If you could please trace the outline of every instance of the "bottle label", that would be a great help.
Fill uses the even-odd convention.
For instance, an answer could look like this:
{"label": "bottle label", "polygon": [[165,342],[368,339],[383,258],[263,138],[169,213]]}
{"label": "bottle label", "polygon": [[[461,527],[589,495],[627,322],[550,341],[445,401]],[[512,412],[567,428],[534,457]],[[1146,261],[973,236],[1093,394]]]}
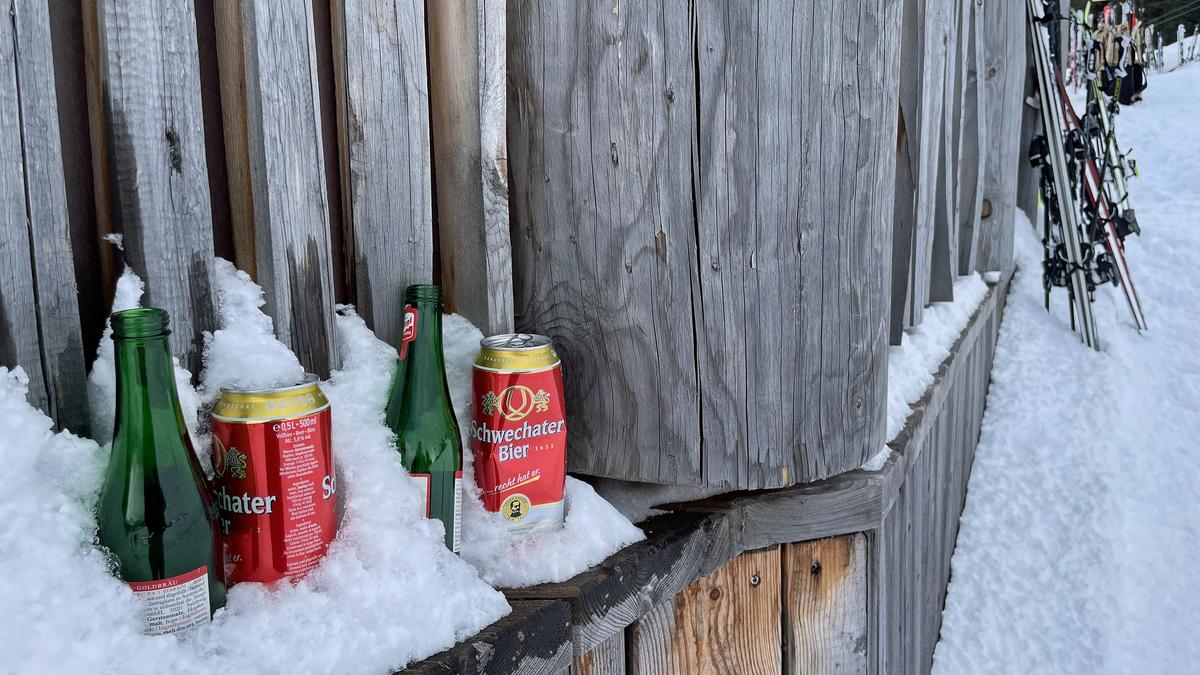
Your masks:
{"label": "bottle label", "polygon": [[207,566],[201,566],[190,572],[166,579],[144,582],[127,582],[141,604],[143,630],[146,635],[163,635],[185,632],[196,628],[210,621],[210,602]]}
{"label": "bottle label", "polygon": [[[458,553],[461,547],[462,493],[462,472],[458,470],[455,474],[454,484],[453,509],[450,515],[451,522],[447,522],[438,514],[438,518],[443,520],[443,524],[450,532],[452,539],[451,551]],[[436,515],[432,513],[432,498],[430,492],[431,478],[430,474],[410,474],[411,483],[418,489],[424,504],[422,515],[428,518]]]}
{"label": "bottle label", "polygon": [[405,310],[404,323],[399,353],[399,359],[404,360],[406,356],[408,345],[415,340],[417,328],[418,311],[415,307],[409,306]]}

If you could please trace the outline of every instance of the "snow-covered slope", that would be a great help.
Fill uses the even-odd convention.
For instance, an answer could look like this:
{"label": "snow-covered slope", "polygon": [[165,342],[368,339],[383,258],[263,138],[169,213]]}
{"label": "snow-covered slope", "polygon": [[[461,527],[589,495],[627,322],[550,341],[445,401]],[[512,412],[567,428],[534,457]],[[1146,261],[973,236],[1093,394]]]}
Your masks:
{"label": "snow-covered slope", "polygon": [[1119,289],[1104,288],[1096,304],[1103,353],[1089,352],[1070,331],[1063,293],[1055,293],[1050,315],[1042,307],[1039,246],[1027,223],[1018,223],[1019,272],[1010,295],[998,345],[986,415],[961,525],[934,669],[939,673],[1194,673],[1200,660],[1200,642],[1194,638],[1200,607],[1195,571],[1200,551],[1200,321],[1200,65],[1186,65],[1175,73],[1153,76],[1142,104],[1123,110],[1117,120],[1118,137],[1138,160],[1142,175],[1130,185],[1143,234],[1129,243],[1130,263],[1151,330],[1139,335],[1133,328]]}

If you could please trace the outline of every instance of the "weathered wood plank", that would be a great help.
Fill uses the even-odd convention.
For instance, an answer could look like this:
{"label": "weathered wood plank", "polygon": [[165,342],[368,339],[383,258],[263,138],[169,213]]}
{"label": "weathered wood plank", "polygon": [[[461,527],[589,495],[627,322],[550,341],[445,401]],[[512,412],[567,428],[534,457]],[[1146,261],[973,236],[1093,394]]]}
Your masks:
{"label": "weathered wood plank", "polygon": [[[264,288],[267,312],[274,317],[277,336],[292,348],[306,369],[324,376],[339,363],[333,311],[334,295],[328,209],[311,4],[271,0],[261,1],[237,0],[238,11],[224,15],[219,31],[237,31],[241,38],[241,71],[236,70],[237,56],[221,59],[224,95],[236,95],[241,78],[246,123],[245,136],[248,141],[248,176],[230,171],[230,180],[248,178],[253,211],[257,281]],[[245,185],[231,186],[231,194],[247,194]],[[242,131],[237,123],[231,131],[236,139]]]}
{"label": "weathered wood plank", "polygon": [[512,330],[512,274],[506,180],[498,170],[497,153],[503,153],[504,105],[504,3],[476,0],[456,3],[430,3],[429,8],[429,40],[433,141],[442,283],[447,293],[447,307],[465,315],[489,334]]}
{"label": "weathered wood plank", "polygon": [[517,329],[553,336],[563,361],[568,399],[569,462],[573,470],[589,474],[676,484],[701,483],[700,406],[694,348],[696,264],[692,146],[696,134],[694,53],[687,1],[621,3],[618,11],[597,11],[587,3],[517,0],[507,7],[509,82],[508,106],[515,307]]}
{"label": "weathered wood plank", "polygon": [[400,672],[404,675],[439,675],[443,674],[482,675],[559,675],[571,666],[571,648],[569,636],[570,615],[566,603],[553,601],[512,602],[512,613],[486,628],[471,638],[446,651],[409,666]]}
{"label": "weathered wood plank", "polygon": [[853,471],[827,480],[807,485],[801,485],[771,493],[749,496],[734,500],[733,507],[743,525],[741,541],[743,547],[749,549],[863,531],[877,526],[883,516],[883,478],[876,472]]}
{"label": "weathered wood plank", "polygon": [[[337,0],[332,3],[338,119],[342,137],[341,166],[348,265],[355,283],[357,309],[380,338],[395,345],[402,333],[403,291],[408,284],[433,281],[433,241],[430,140],[430,87],[427,74],[426,5],[421,1]],[[474,198],[459,185],[447,185],[448,197],[466,202]],[[452,248],[463,233],[450,230],[442,241],[443,249]],[[430,9],[463,10],[466,3],[430,3]],[[456,202],[438,214],[442,220],[454,220]],[[430,16],[430,33],[435,36],[440,31]]]}
{"label": "weathered wood plank", "polygon": [[249,149],[249,130],[245,94],[246,88],[245,57],[240,5],[236,2],[216,0],[213,4],[216,48],[219,74],[221,108],[230,212],[230,223],[234,246],[234,265],[257,279],[257,263],[254,220],[254,206]]}
{"label": "weathered wood plank", "polygon": [[[983,197],[976,267],[982,271],[1005,270],[1012,268],[1015,211],[1019,203],[1033,207],[1027,213],[1032,221],[1036,212],[1036,172],[1030,171],[1025,157],[1038,113],[1024,105],[1025,97],[1034,91],[1026,82],[1031,79],[1028,73],[1024,5],[1020,3],[992,3],[987,4],[981,16],[982,78],[982,95],[981,126],[993,131],[986,144],[987,152],[983,153],[984,170]],[[1023,175],[1027,176],[1023,183],[1018,180]]]}
{"label": "weathered wood plank", "polygon": [[690,583],[715,570],[743,550],[738,541],[739,531],[727,511],[708,514],[671,514],[655,517],[641,525],[648,539],[624,549],[599,565],[566,582],[505,591],[512,600],[539,599],[561,599],[570,602],[572,610],[572,639],[576,656],[586,653],[641,617],[663,601],[669,600]]}
{"label": "weathered wood plank", "polygon": [[[79,323],[79,305],[71,242],[71,228],[67,213],[67,199],[59,131],[59,115],[54,86],[54,63],[50,38],[49,7],[41,1],[14,0],[10,11],[13,49],[16,54],[17,80],[20,111],[20,140],[22,144],[26,194],[24,201],[28,221],[34,274],[37,284],[37,328],[41,346],[48,398],[47,411],[60,428],[67,428],[79,434],[88,434],[88,398],[82,336]],[[18,202],[6,202],[12,208]],[[8,46],[8,38],[0,38]]]}
{"label": "weathered wood plank", "polygon": [[671,601],[662,603],[630,628],[628,639],[628,664],[630,674],[651,675],[682,673],[781,673],[781,569],[779,547],[742,554],[717,571],[691,584]]}
{"label": "weathered wood plank", "polygon": [[783,601],[785,640],[785,672],[810,674],[845,673],[867,673],[867,536],[859,533],[787,545],[782,548],[783,576]]}
{"label": "weathered wood plank", "polygon": [[93,106],[93,141],[104,148],[93,148],[94,172],[99,202],[107,203],[98,216],[108,215],[124,239],[124,259],[146,282],[145,304],[166,309],[171,316],[171,348],[195,374],[199,372],[203,331],[213,328],[211,269],[213,252],[211,208],[206,164],[193,3],[183,0],[147,3],[124,0],[86,0],[87,38],[95,43],[94,89],[102,106]]}
{"label": "weathered wood plank", "polygon": [[952,0],[946,12],[950,25],[945,44],[945,64],[940,124],[936,132],[939,143],[933,238],[929,274],[928,302],[947,302],[953,300],[953,281],[956,275],[959,209],[958,195],[959,187],[959,162],[965,57],[963,34],[965,17],[964,4],[971,0]]}
{"label": "weathered wood plank", "polygon": [[[985,149],[990,146],[986,116],[986,95],[981,78],[984,69],[982,36],[984,7],[981,0],[967,0],[965,25],[966,61],[963,84],[963,111],[960,128],[958,172],[958,236],[955,272],[958,276],[974,273],[985,178]],[[1010,167],[1014,176],[1016,167]]]}
{"label": "weathered wood plank", "polygon": [[883,2],[834,2],[817,11],[806,5],[715,3],[696,6],[700,135],[697,157],[700,298],[697,325],[706,484],[761,488],[820,479],[858,466],[877,448],[883,432],[887,271],[885,253],[894,164],[890,143],[898,82],[899,6]]}
{"label": "weathered wood plank", "polygon": [[603,642],[584,654],[577,656],[573,659],[570,675],[624,675],[626,671],[626,652],[625,629],[617,632]]}

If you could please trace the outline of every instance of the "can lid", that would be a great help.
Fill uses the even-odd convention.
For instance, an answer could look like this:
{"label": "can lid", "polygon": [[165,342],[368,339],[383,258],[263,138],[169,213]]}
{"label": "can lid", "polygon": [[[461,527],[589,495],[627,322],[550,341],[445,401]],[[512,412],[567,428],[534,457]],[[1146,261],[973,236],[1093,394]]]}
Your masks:
{"label": "can lid", "polygon": [[305,416],[327,408],[330,404],[318,385],[316,374],[306,373],[299,384],[269,389],[252,389],[222,388],[220,397],[214,406],[212,413],[214,419],[230,422],[251,422],[272,421]]}
{"label": "can lid", "polygon": [[558,366],[560,361],[550,338],[541,335],[522,333],[493,335],[481,340],[481,352],[475,364],[477,368],[502,372],[532,372],[549,369]]}

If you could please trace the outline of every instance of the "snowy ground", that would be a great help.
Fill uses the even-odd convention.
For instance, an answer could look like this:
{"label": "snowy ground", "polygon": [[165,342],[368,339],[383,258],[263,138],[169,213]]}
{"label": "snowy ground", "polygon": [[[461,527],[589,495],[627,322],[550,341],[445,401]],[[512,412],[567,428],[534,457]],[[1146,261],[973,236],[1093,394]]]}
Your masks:
{"label": "snowy ground", "polygon": [[1019,265],[998,343],[988,405],[962,520],[934,668],[939,673],[1195,673],[1200,662],[1200,641],[1195,639],[1200,605],[1195,573],[1200,556],[1200,472],[1196,439],[1200,437],[1200,269],[1200,125],[1200,64],[1188,64],[1175,73],[1152,76],[1143,104],[1123,110],[1117,120],[1119,138],[1138,160],[1142,174],[1130,187],[1144,235],[1129,240],[1130,263],[1151,329],[1141,336],[1134,330],[1119,290],[1107,288],[1096,303],[1103,353],[1089,352],[1070,331],[1062,292],[1055,293],[1053,314],[1043,311],[1040,272],[1041,250],[1028,226],[1018,223]]}

